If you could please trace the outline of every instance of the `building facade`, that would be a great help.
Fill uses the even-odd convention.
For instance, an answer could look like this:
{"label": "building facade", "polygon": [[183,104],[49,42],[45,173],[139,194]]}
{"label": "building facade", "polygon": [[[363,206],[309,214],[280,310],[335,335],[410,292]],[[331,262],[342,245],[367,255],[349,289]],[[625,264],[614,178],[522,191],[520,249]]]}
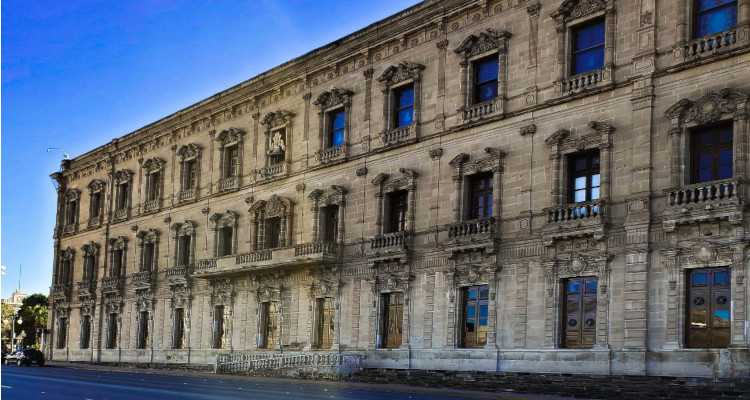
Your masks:
{"label": "building facade", "polygon": [[413,369],[705,376],[746,376],[750,373],[747,196],[750,114],[750,0],[710,2],[687,0],[646,1],[580,0],[426,1],[66,162],[53,177],[59,182],[53,282],[50,299],[51,359],[102,362],[211,363],[221,354],[361,354],[365,367]]}

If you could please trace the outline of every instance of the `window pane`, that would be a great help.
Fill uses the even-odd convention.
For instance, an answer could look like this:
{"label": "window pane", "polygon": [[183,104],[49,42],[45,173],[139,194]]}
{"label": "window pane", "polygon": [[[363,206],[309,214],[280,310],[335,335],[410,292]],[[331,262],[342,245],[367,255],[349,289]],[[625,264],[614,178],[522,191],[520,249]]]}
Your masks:
{"label": "window pane", "polygon": [[596,200],[600,198],[600,189],[598,188],[592,188],[591,191],[591,196],[590,200]]}
{"label": "window pane", "polygon": [[409,125],[413,122],[413,111],[412,107],[401,110],[399,110],[398,115],[398,127]]}
{"label": "window pane", "polygon": [[708,153],[703,153],[705,154],[700,154],[698,160],[698,168],[707,168],[711,166],[712,164],[712,158],[713,160],[712,154]]}
{"label": "window pane", "polygon": [[575,67],[573,73],[575,75],[598,69],[604,66],[604,47],[602,46],[581,52],[576,54],[574,62]]}
{"label": "window pane", "polygon": [[586,291],[589,292],[596,292],[597,288],[597,281],[589,281],[587,282],[586,283]]}
{"label": "window pane", "polygon": [[579,293],[581,288],[580,281],[569,281],[568,288],[568,293]]}
{"label": "window pane", "polygon": [[698,0],[697,4],[698,3],[697,7],[698,11],[704,11],[718,6],[736,2],[733,0]]}
{"label": "window pane", "polygon": [[587,188],[586,187],[586,181],[587,181],[586,177],[576,177],[574,183],[574,189],[578,190]]}
{"label": "window pane", "polygon": [[489,295],[489,287],[487,286],[483,286],[481,287],[480,288],[480,299],[488,299]]}
{"label": "window pane", "polygon": [[473,332],[475,331],[474,327],[475,327],[474,319],[473,318],[471,319],[467,319],[466,324],[466,332]]}
{"label": "window pane", "polygon": [[467,298],[472,299],[476,299],[477,291],[472,289],[473,290],[469,290],[467,294]]}
{"label": "window pane", "polygon": [[586,201],[586,191],[587,190],[583,189],[575,192],[574,198],[574,202],[582,202]]}
{"label": "window pane", "polygon": [[581,158],[575,161],[575,171],[583,171],[587,169],[587,163],[588,159],[586,158]]}
{"label": "window pane", "polygon": [[344,131],[345,130],[341,129],[339,130],[335,130],[333,133],[332,142],[332,146],[335,147],[342,145],[344,140]]}
{"label": "window pane", "polygon": [[481,305],[479,310],[480,312],[480,316],[479,314],[480,319],[480,323],[481,325],[483,320],[485,321],[484,325],[486,325],[486,320],[488,317],[488,305],[484,304],[482,305]]}
{"label": "window pane", "polygon": [[732,150],[730,149],[726,149],[728,150],[723,150],[719,151],[718,158],[719,156],[719,164],[731,164],[732,162]]}
{"label": "window pane", "polygon": [[719,137],[718,141],[721,143],[725,143],[732,142],[733,138],[733,131],[731,127],[726,127],[724,128],[719,130]]}
{"label": "window pane", "polygon": [[698,182],[705,182],[712,181],[713,179],[712,170],[709,168],[705,169],[702,169],[699,171]]}
{"label": "window pane", "polygon": [[600,186],[600,174],[593,174],[591,178],[591,185],[592,187],[596,187]]}
{"label": "window pane", "polygon": [[698,18],[698,29],[697,35],[700,37],[708,35],[726,30],[736,26],[737,16],[737,6],[734,4],[730,4],[714,10],[699,14]]}
{"label": "window pane", "polygon": [[605,28],[603,21],[598,23],[576,29],[575,34],[575,50],[578,51],[584,50],[589,48],[604,44],[604,34]]}
{"label": "window pane", "polygon": [[705,311],[701,310],[697,311],[693,311],[691,314],[691,327],[696,328],[705,328],[706,326],[706,315]]}
{"label": "window pane", "polygon": [[717,179],[728,179],[732,177],[732,165],[721,165],[719,168]]}
{"label": "window pane", "polygon": [[692,276],[692,285],[706,285],[707,283],[707,274],[705,273],[694,273]]}
{"label": "window pane", "polygon": [[729,327],[729,310],[714,310],[713,326],[714,328],[721,327]]}
{"label": "window pane", "polygon": [[414,105],[414,88],[409,88],[398,92],[397,105],[398,108],[402,108],[408,106]]}
{"label": "window pane", "polygon": [[344,127],[345,121],[345,114],[342,110],[342,112],[335,113],[332,118],[332,126],[334,130],[341,129]]}
{"label": "window pane", "polygon": [[729,283],[729,277],[728,272],[716,272],[718,273],[714,273],[714,284],[719,285],[725,285]]}
{"label": "window pane", "polygon": [[488,83],[482,84],[477,86],[477,101],[480,103],[494,99],[497,97],[497,83],[493,81]]}
{"label": "window pane", "polygon": [[499,61],[496,57],[495,59],[488,60],[477,65],[477,70],[476,74],[477,78],[476,82],[479,83],[486,82],[492,80],[497,80],[498,76],[498,69]]}

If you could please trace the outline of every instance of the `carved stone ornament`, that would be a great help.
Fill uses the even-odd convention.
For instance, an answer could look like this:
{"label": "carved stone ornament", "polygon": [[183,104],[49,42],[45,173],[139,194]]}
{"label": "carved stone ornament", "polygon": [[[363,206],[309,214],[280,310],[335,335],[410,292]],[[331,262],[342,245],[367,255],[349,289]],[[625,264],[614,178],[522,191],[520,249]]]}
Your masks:
{"label": "carved stone ornament", "polygon": [[311,292],[314,297],[329,297],[333,296],[337,294],[338,285],[334,281],[326,280],[315,280],[311,285]]}
{"label": "carved stone ornament", "polygon": [[142,168],[147,172],[151,172],[158,171],[162,169],[166,163],[166,160],[156,157],[152,158],[146,159],[145,160],[141,159],[139,162]]}
{"label": "carved stone ornament", "polygon": [[278,301],[280,298],[280,290],[276,287],[267,285],[263,285],[257,289],[257,297],[260,302],[273,301]]}
{"label": "carved stone ornament", "polygon": [[170,229],[175,232],[175,236],[189,236],[193,235],[195,230],[196,224],[193,220],[187,220],[183,223],[175,223],[171,225]]}
{"label": "carved stone ornament", "polygon": [[749,94],[742,91],[726,88],[717,93],[710,91],[694,102],[688,99],[682,99],[670,107],[665,111],[664,115],[673,120],[677,120],[681,124],[703,124],[718,121],[730,114],[734,114],[734,119],[747,119],[750,112],[748,108],[748,102]]}
{"label": "carved stone ornament", "polygon": [[80,310],[80,314],[83,315],[87,315],[91,316],[92,315],[94,310],[94,306],[93,303],[85,303],[81,305]]}
{"label": "carved stone ornament", "polygon": [[133,172],[127,169],[121,169],[123,170],[116,171],[114,174],[114,179],[116,183],[120,183],[129,182],[131,181],[133,176]]}
{"label": "carved stone ornament", "polygon": [[170,289],[172,293],[171,303],[172,309],[180,308],[189,309],[190,305],[190,301],[192,298],[190,288],[187,283],[179,283],[170,285]]}
{"label": "carved stone ornament", "polygon": [[220,143],[223,147],[229,143],[237,142],[247,133],[243,130],[235,128],[231,128],[222,131],[216,136],[216,141]]}
{"label": "carved stone ornament", "polygon": [[141,290],[137,290],[136,293],[137,298],[136,303],[136,307],[138,311],[152,311],[155,306],[154,293],[149,289],[143,289]]}
{"label": "carved stone ornament", "polygon": [[71,188],[65,192],[65,198],[67,202],[75,201],[79,199],[80,197],[80,193],[77,189]]}
{"label": "carved stone ornament", "polygon": [[217,279],[209,281],[209,285],[212,287],[211,302],[211,306],[221,305],[230,306],[232,302],[234,295],[233,286],[231,280],[227,279]]}
{"label": "carved stone ornament", "polygon": [[605,9],[606,8],[606,4],[604,0],[565,0],[557,10],[551,14],[551,17],[555,19],[559,22],[566,22],[578,19],[592,14]]}
{"label": "carved stone ornament", "polygon": [[566,129],[559,129],[551,134],[545,139],[545,143],[550,146],[559,144],[560,142],[564,140],[570,135],[570,131]]}
{"label": "carved stone ornament", "polygon": [[325,109],[338,105],[342,104],[346,104],[350,102],[354,91],[352,91],[335,87],[328,91],[324,92],[320,94],[313,104],[322,108]]}
{"label": "carved stone ornament", "polygon": [[401,175],[400,177],[394,179],[390,179],[389,175],[382,173],[377,175],[375,179],[373,179],[372,184],[376,186],[381,186],[381,193],[387,193],[402,190],[414,190],[416,187],[416,179],[418,176],[418,172],[405,168],[400,168],[399,171]]}
{"label": "carved stone ornament", "polygon": [[88,189],[90,194],[101,192],[104,190],[105,185],[104,181],[103,181],[99,179],[94,179],[87,185],[87,189]]}
{"label": "carved stone ornament", "polygon": [[137,237],[143,242],[141,243],[157,243],[160,233],[161,232],[157,229],[152,228],[147,231],[141,231],[137,233]]}
{"label": "carved stone ornament", "polygon": [[216,213],[211,216],[210,221],[214,222],[218,228],[228,227],[232,227],[236,226],[236,222],[239,217],[239,214],[233,211],[228,210],[223,213]]}
{"label": "carved stone ornament", "polygon": [[295,115],[289,111],[281,110],[276,110],[278,111],[268,113],[261,121],[261,124],[265,126],[269,129],[287,124],[291,122],[291,118]]}
{"label": "carved stone ornament", "polygon": [[199,144],[190,143],[189,144],[181,146],[177,152],[177,155],[181,158],[179,159],[183,160],[199,157],[202,148]]}
{"label": "carved stone ornament", "polygon": [[105,308],[108,313],[119,313],[122,308],[122,300],[121,296],[114,294],[108,294],[105,298],[104,302],[105,304]]}
{"label": "carved stone ornament", "polygon": [[497,30],[490,28],[483,32],[480,32],[479,36],[473,35],[468,36],[454,51],[457,54],[466,59],[498,48],[501,52],[507,50],[507,42],[512,36],[512,34],[504,30]]}
{"label": "carved stone ornament", "polygon": [[457,268],[454,277],[455,280],[458,285],[488,284],[493,282],[496,266],[486,267],[475,265],[469,265],[461,268]]}
{"label": "carved stone ornament", "polygon": [[396,66],[389,66],[377,80],[387,87],[394,84],[409,80],[419,80],[421,76],[421,72],[425,67],[424,65],[407,61],[400,63]]}
{"label": "carved stone ornament", "polygon": [[275,195],[272,195],[271,197],[265,205],[265,214],[266,218],[280,217],[285,216],[291,211],[291,202],[288,198]]}
{"label": "carved stone ornament", "polygon": [[703,263],[706,263],[715,259],[716,257],[716,250],[712,246],[701,244],[694,246],[693,251],[696,261]]}
{"label": "carved stone ornament", "polygon": [[92,241],[91,242],[86,244],[82,245],[81,249],[84,255],[93,256],[97,255],[100,249],[100,245]]}
{"label": "carved stone ornament", "polygon": [[61,256],[61,260],[66,261],[71,261],[74,259],[75,255],[75,250],[70,247],[68,247],[62,251]]}
{"label": "carved stone ornament", "polygon": [[119,236],[115,238],[110,238],[109,241],[110,251],[120,250],[124,250],[126,247],[128,240],[125,236]]}

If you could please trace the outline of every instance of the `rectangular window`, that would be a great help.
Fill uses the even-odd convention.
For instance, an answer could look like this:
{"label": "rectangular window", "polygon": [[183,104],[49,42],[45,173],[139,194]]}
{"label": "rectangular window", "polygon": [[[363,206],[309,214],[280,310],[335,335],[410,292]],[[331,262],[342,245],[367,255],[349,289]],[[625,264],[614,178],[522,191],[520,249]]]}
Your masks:
{"label": "rectangular window", "polygon": [[474,75],[474,100],[475,104],[486,102],[496,98],[498,94],[498,75],[499,61],[497,56],[493,56],[473,63]]}
{"label": "rectangular window", "polygon": [[197,188],[197,179],[198,167],[197,160],[192,160],[185,163],[184,190],[189,190]]}
{"label": "rectangular window", "polygon": [[709,181],[732,178],[733,174],[733,130],[731,125],[724,125],[697,131],[691,135],[692,144],[691,177],[693,183],[709,182]]}
{"label": "rectangular window", "polygon": [[213,324],[212,328],[213,340],[212,347],[215,349],[219,349],[224,348],[225,344],[225,331],[226,327],[224,325],[224,314],[225,310],[223,305],[219,305],[214,307]]}
{"label": "rectangular window", "polygon": [[123,250],[113,250],[112,264],[111,269],[111,276],[121,276],[122,272],[122,266]]}
{"label": "rectangular window", "polygon": [[159,191],[160,185],[160,172],[154,172],[149,175],[148,180],[147,201],[152,201],[158,199],[160,195]]}
{"label": "rectangular window", "polygon": [[388,228],[386,233],[401,232],[406,230],[406,216],[408,204],[408,191],[397,191],[388,194],[389,213]]}
{"label": "rectangular window", "polygon": [[335,328],[335,310],[333,298],[322,298],[316,300],[318,309],[318,319],[317,323],[318,337],[318,347],[321,349],[330,349],[333,344]]}
{"label": "rectangular window", "polygon": [[80,348],[83,349],[88,349],[90,345],[91,325],[91,317],[88,315],[84,315],[82,318],[81,325]]}
{"label": "rectangular window", "polygon": [[469,219],[480,219],[492,217],[493,187],[493,177],[491,173],[483,173],[471,177],[470,182],[470,198],[469,211],[468,215]]}
{"label": "rectangular window", "polygon": [[345,113],[342,109],[339,111],[335,111],[328,114],[329,127],[328,128],[328,147],[336,147],[342,145],[344,141]]}
{"label": "rectangular window", "polygon": [[91,194],[90,201],[91,201],[90,208],[90,213],[92,218],[98,217],[100,215],[101,209],[101,192],[99,192]]}
{"label": "rectangular window", "polygon": [[575,75],[599,69],[604,66],[605,28],[605,23],[603,19],[597,19],[592,22],[573,28],[571,33],[572,37],[572,57],[571,74]]}
{"label": "rectangular window", "polygon": [[113,349],[118,347],[118,314],[114,313],[108,314],[107,325],[107,343],[106,347],[109,349]]}
{"label": "rectangular window", "polygon": [[562,347],[569,348],[592,348],[596,341],[596,319],[598,279],[594,277],[586,277],[584,278],[572,278],[564,281],[565,287],[563,329],[562,342]]}
{"label": "rectangular window", "polygon": [[180,349],[184,348],[185,344],[185,317],[183,308],[178,308],[174,310],[173,327],[173,343],[172,347],[175,349]]}
{"label": "rectangular window", "polygon": [[269,159],[270,165],[281,163],[285,161],[286,141],[286,128],[282,128],[277,130],[272,133],[272,137],[277,140],[272,140],[269,152]]}
{"label": "rectangular window", "polygon": [[67,317],[63,317],[59,319],[58,323],[57,348],[62,349],[67,346]]}
{"label": "rectangular window", "polygon": [[219,229],[219,237],[218,252],[217,256],[220,257],[231,255],[233,254],[232,248],[233,236],[233,227],[223,227]]}
{"label": "rectangular window", "polygon": [[77,202],[75,201],[71,201],[66,203],[66,225],[71,225],[75,223],[76,221],[76,214]]}
{"label": "rectangular window", "polygon": [[394,128],[411,125],[414,121],[413,119],[414,107],[414,86],[408,86],[403,88],[395,90],[394,94],[395,108],[395,117],[394,115],[395,124]]}
{"label": "rectangular window", "polygon": [[385,340],[383,346],[386,348],[396,348],[400,347],[402,343],[403,323],[404,301],[404,293],[389,293],[382,295],[383,313],[383,330],[382,335]]}
{"label": "rectangular window", "polygon": [[694,38],[698,38],[733,28],[737,25],[737,12],[738,10],[737,1],[729,0],[696,0],[695,5],[695,21]]}
{"label": "rectangular window", "polygon": [[331,205],[323,208],[323,240],[327,242],[337,242],[338,226],[338,221],[339,205]]}
{"label": "rectangular window", "polygon": [[692,348],[726,348],[730,342],[730,319],[731,289],[730,282],[731,272],[730,268],[707,268],[692,270],[687,274],[688,281],[686,329],[686,346]]}
{"label": "rectangular window", "polygon": [[185,235],[179,237],[178,246],[178,261],[177,266],[188,266],[190,262],[190,256],[191,236]]}
{"label": "rectangular window", "polygon": [[128,204],[127,198],[129,194],[129,183],[122,183],[117,186],[117,199],[116,204],[117,210],[122,210],[127,208]]}
{"label": "rectangular window", "polygon": [[488,324],[489,310],[488,312],[489,287],[488,285],[467,287],[463,289],[463,308],[462,317],[463,323],[462,342],[462,346],[466,348],[478,348],[483,347],[487,344]]}
{"label": "rectangular window", "polygon": [[237,145],[225,148],[225,177],[232,177],[237,176],[238,172],[239,149]]}
{"label": "rectangular window", "polygon": [[280,217],[270,218],[265,220],[266,230],[266,248],[268,249],[277,248],[281,246],[280,240],[281,230],[281,221]]}
{"label": "rectangular window", "polygon": [[146,311],[141,311],[138,315],[138,339],[137,348],[144,349],[150,347],[149,332],[149,313]]}
{"label": "rectangular window", "polygon": [[84,255],[84,266],[82,280],[87,281],[94,279],[94,275],[96,268],[96,260],[95,256],[91,255]]}
{"label": "rectangular window", "polygon": [[575,155],[569,158],[570,193],[569,202],[574,203],[595,200],[600,198],[600,161],[599,150]]}
{"label": "rectangular window", "polygon": [[145,243],[143,246],[143,260],[142,271],[149,271],[153,270],[153,263],[155,259],[155,247],[154,243]]}
{"label": "rectangular window", "polygon": [[262,343],[262,347],[266,349],[275,349],[278,343],[278,325],[277,327],[279,312],[277,302],[273,301],[274,302],[267,302],[263,303],[262,312],[263,310],[263,325],[262,330],[263,334]]}

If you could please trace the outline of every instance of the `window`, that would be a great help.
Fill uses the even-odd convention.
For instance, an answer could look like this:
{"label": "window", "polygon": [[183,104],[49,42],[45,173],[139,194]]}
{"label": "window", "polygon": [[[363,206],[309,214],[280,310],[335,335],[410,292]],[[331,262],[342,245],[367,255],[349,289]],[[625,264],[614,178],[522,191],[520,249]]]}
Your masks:
{"label": "window", "polygon": [[491,173],[483,173],[471,177],[470,184],[470,194],[469,219],[480,219],[492,217],[493,187],[493,177]]}
{"label": "window", "polygon": [[71,200],[66,203],[66,208],[65,221],[66,225],[72,225],[76,223],[77,205],[77,201],[75,200]]}
{"label": "window", "polygon": [[155,243],[145,243],[143,247],[143,258],[142,271],[149,271],[154,270],[153,265],[156,258],[155,255]]}
{"label": "window", "polygon": [[129,185],[126,181],[117,185],[116,204],[116,210],[123,210],[128,207]]}
{"label": "window", "polygon": [[489,310],[488,312],[489,287],[488,285],[467,287],[463,289],[463,321],[462,346],[466,348],[478,348],[483,347],[487,344],[488,322]]}
{"label": "window", "polygon": [[335,328],[335,311],[333,298],[323,298],[317,299],[318,315],[317,327],[318,331],[318,347],[321,349],[330,349],[333,344]]}
{"label": "window", "polygon": [[269,165],[272,165],[284,162],[286,158],[285,154],[286,148],[286,128],[281,128],[273,132],[271,136],[271,141],[268,152],[269,158]]}
{"label": "window", "polygon": [[212,327],[213,339],[212,347],[215,349],[219,349],[224,348],[226,331],[226,327],[224,325],[224,316],[225,310],[223,305],[219,305],[214,307],[213,325]]}
{"label": "window", "polygon": [[90,200],[90,217],[93,218],[99,217],[101,213],[102,203],[102,192],[91,193]]}
{"label": "window", "polygon": [[571,74],[576,75],[602,68],[604,66],[605,40],[605,23],[603,19],[597,19],[592,22],[581,25],[572,29],[572,57]]}
{"label": "window", "polygon": [[344,131],[346,118],[345,117],[345,110],[340,110],[329,113],[328,118],[329,123],[328,132],[328,147],[334,147],[341,146],[344,141]]}
{"label": "window", "polygon": [[151,201],[156,200],[160,197],[160,172],[150,172],[147,177],[147,194],[146,192],[147,201]]}
{"label": "window", "polygon": [[266,248],[272,249],[273,248],[277,248],[281,246],[280,242],[281,228],[281,217],[274,217],[266,220],[266,228],[267,232],[266,239]]}
{"label": "window", "polygon": [[338,233],[338,222],[339,205],[331,205],[323,208],[323,240],[327,242],[336,242]]}
{"label": "window", "polygon": [[473,66],[474,70],[474,100],[475,104],[481,103],[495,99],[498,95],[498,81],[499,61],[496,55],[495,56],[474,62]]}
{"label": "window", "polygon": [[81,326],[80,347],[82,349],[88,349],[90,345],[91,323],[91,317],[88,315],[83,315],[81,322]]}
{"label": "window", "polygon": [[83,257],[84,266],[82,280],[85,281],[93,280],[96,269],[96,259],[94,255],[88,254]]}
{"label": "window", "polygon": [[64,349],[67,345],[67,317],[61,317],[58,322],[58,326],[57,347],[59,349]]}
{"label": "window", "polygon": [[724,125],[694,132],[691,136],[692,142],[692,148],[691,179],[693,183],[698,183],[716,180],[733,178],[733,130],[731,125]]}
{"label": "window", "polygon": [[687,347],[696,348],[726,348],[730,342],[730,310],[731,298],[730,277],[730,268],[708,268],[693,270],[688,273],[688,287],[686,328],[687,332],[686,343]]}
{"label": "window", "polygon": [[110,276],[122,276],[122,266],[123,250],[119,249],[115,249],[112,253],[113,254],[112,259],[111,274]]}
{"label": "window", "polygon": [[146,311],[142,311],[138,313],[138,339],[137,348],[144,349],[150,347],[149,332],[149,313]]}
{"label": "window", "polygon": [[172,348],[176,349],[180,349],[184,348],[185,344],[185,317],[183,308],[178,308],[174,310],[173,327],[173,343]]}
{"label": "window", "polygon": [[118,347],[118,315],[115,313],[111,313],[108,315],[107,328],[107,343],[106,347],[109,349],[113,349]]}
{"label": "window", "polygon": [[414,87],[410,85],[404,88],[396,89],[394,93],[395,103],[395,115],[394,120],[396,123],[394,128],[411,125],[414,121],[413,119],[414,113]]}
{"label": "window", "polygon": [[696,0],[695,5],[695,22],[694,37],[698,38],[729,29],[735,27],[737,23],[737,9],[738,11],[737,1],[727,0]]}
{"label": "window", "polygon": [[390,208],[388,230],[386,233],[401,232],[406,230],[406,215],[408,204],[408,192],[403,190],[394,192],[388,194],[389,204]]}
{"label": "window", "polygon": [[570,189],[569,202],[572,203],[582,202],[599,199],[600,195],[600,158],[598,150],[597,151],[571,156],[569,160],[570,172]]}
{"label": "window", "polygon": [[198,169],[198,164],[197,160],[193,160],[185,162],[185,170],[183,186],[183,190],[189,190],[196,189],[197,185]]}
{"label": "window", "polygon": [[218,252],[217,256],[220,257],[231,255],[233,254],[232,246],[233,236],[233,227],[223,227],[219,229],[219,239]]}
{"label": "window", "polygon": [[263,323],[262,330],[263,334],[262,347],[266,349],[272,349],[276,347],[278,343],[278,333],[277,324],[279,313],[277,302],[274,301],[270,302],[264,302],[262,307],[263,315]]}
{"label": "window", "polygon": [[191,236],[187,235],[179,236],[178,243],[178,259],[177,266],[188,266],[190,263],[190,256]]}
{"label": "window", "polygon": [[564,283],[565,287],[563,328],[562,343],[562,347],[569,348],[592,348],[596,341],[596,319],[598,279],[593,277],[567,279]]}
{"label": "window", "polygon": [[237,145],[235,145],[225,149],[225,164],[224,169],[225,173],[225,177],[233,177],[237,176],[238,172],[239,149]]}
{"label": "window", "polygon": [[70,260],[64,259],[62,262],[62,267],[60,279],[60,283],[64,285],[71,283],[72,267],[72,261]]}
{"label": "window", "polygon": [[403,323],[404,301],[404,293],[387,293],[382,295],[383,313],[383,330],[382,335],[385,340],[383,346],[386,348],[398,348],[402,343]]}

